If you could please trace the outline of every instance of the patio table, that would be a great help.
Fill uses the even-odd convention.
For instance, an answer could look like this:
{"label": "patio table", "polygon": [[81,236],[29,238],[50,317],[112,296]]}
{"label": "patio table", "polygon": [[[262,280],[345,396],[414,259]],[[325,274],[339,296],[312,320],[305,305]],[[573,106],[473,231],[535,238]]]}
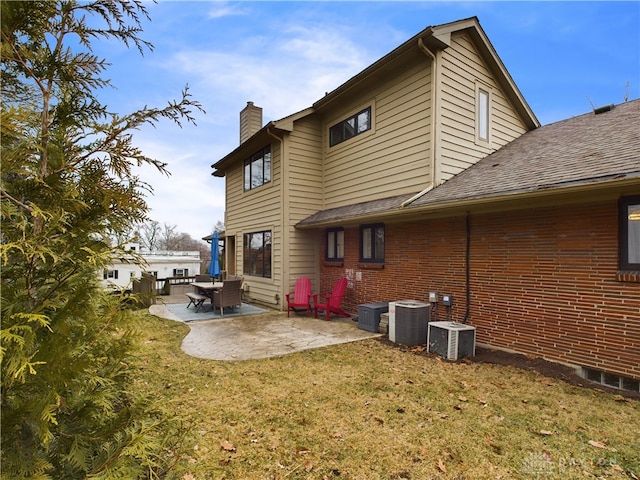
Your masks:
{"label": "patio table", "polygon": [[195,282],[191,284],[195,287],[195,292],[201,294],[205,295],[210,298],[213,298],[213,291],[223,288],[223,282]]}

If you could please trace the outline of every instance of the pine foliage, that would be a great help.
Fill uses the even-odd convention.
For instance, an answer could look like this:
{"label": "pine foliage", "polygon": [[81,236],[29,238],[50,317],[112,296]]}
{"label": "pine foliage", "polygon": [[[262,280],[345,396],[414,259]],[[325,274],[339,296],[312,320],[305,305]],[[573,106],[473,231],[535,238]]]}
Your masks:
{"label": "pine foliage", "polygon": [[162,452],[178,437],[166,415],[147,399],[136,398],[130,388],[133,373],[129,364],[135,349],[135,313],[126,306],[126,297],[107,293],[98,282],[97,275],[119,251],[107,239],[148,218],[145,195],[151,189],[133,173],[133,166],[148,165],[166,173],[166,165],[145,155],[134,145],[131,131],[164,119],[193,123],[192,110],[202,110],[185,89],[180,100],[160,109],[146,108],[124,116],[111,113],[98,100],[94,91],[110,84],[100,76],[107,64],[91,52],[91,41],[113,38],[144,53],[153,47],[139,37],[142,19],[148,16],[142,1],[44,1],[2,2],[1,204],[2,225],[0,249],[2,268],[0,351],[1,372],[2,472],[6,478],[52,479],[99,478],[158,478],[167,467]]}

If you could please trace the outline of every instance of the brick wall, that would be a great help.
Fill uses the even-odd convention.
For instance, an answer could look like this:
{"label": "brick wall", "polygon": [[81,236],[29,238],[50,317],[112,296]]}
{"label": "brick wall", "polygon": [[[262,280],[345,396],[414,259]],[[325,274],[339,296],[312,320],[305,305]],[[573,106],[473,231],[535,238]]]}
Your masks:
{"label": "brick wall", "polygon": [[[617,202],[607,202],[577,206],[563,206],[470,216],[470,299],[467,322],[477,327],[477,342],[575,365],[585,366],[640,380],[640,286],[635,275],[618,275]],[[465,260],[466,244],[466,217],[457,217],[416,223],[385,225],[385,263],[383,268],[371,268],[359,262],[359,231],[358,227],[345,229],[345,263],[338,265],[323,262],[321,291],[329,291],[340,276],[347,275],[350,281],[344,301],[346,311],[356,312],[358,304],[389,300],[412,299],[427,301],[429,291],[453,295],[453,305],[449,311],[439,303],[437,310],[438,320],[463,321],[467,314]]]}

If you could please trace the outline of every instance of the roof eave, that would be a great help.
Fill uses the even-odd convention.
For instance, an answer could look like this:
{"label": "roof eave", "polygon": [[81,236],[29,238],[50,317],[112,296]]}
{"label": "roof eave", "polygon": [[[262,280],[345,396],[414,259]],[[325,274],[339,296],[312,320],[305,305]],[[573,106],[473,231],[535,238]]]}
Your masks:
{"label": "roof eave", "polygon": [[623,176],[603,181],[557,186],[550,186],[534,189],[514,191],[499,194],[437,202],[431,204],[393,208],[382,212],[333,219],[310,223],[297,223],[296,228],[302,230],[306,230],[384,221],[391,222],[399,222],[427,216],[445,217],[458,215],[475,210],[491,210],[496,211],[526,208],[530,208],[533,201],[547,198],[551,200],[561,197],[576,196],[581,194],[590,193],[590,200],[597,200],[598,195],[606,197],[616,197],[637,192],[640,185],[640,171]]}

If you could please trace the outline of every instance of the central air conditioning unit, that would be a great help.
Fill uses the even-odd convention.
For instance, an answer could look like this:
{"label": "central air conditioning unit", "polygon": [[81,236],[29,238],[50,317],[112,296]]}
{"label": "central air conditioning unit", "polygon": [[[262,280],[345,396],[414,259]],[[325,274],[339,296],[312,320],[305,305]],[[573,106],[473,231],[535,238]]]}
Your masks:
{"label": "central air conditioning unit", "polygon": [[428,327],[428,351],[433,352],[449,360],[458,360],[464,357],[471,357],[475,356],[475,335],[476,331],[475,327],[465,324],[447,321],[431,322]]}
{"label": "central air conditioning unit", "polygon": [[389,339],[393,342],[409,345],[421,345],[426,343],[427,338],[427,328],[430,316],[430,304],[415,300],[402,300],[389,303]]}

